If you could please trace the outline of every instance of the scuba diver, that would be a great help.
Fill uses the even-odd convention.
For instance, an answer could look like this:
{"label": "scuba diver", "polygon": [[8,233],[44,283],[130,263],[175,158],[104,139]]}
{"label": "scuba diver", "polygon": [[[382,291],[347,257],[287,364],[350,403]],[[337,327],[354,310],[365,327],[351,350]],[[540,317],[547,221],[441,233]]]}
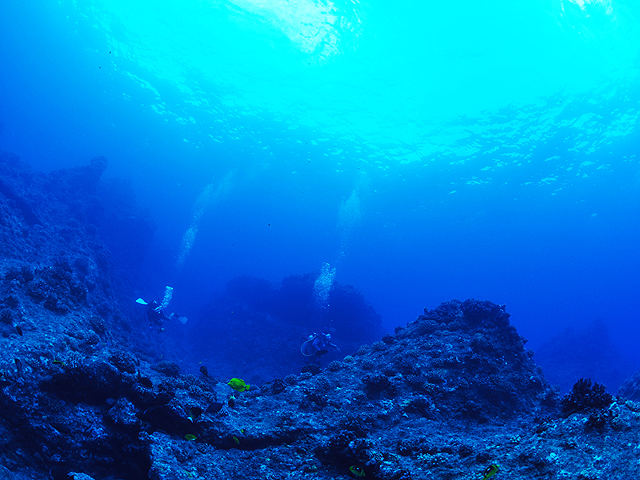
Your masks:
{"label": "scuba diver", "polygon": [[136,303],[147,306],[145,314],[149,322],[150,328],[158,328],[158,333],[164,331],[163,325],[165,321],[175,319],[179,320],[183,325],[188,321],[187,317],[172,313],[170,315],[166,315],[164,311],[168,306],[172,298],[173,287],[166,286],[163,300],[161,304],[159,304],[155,301],[147,302],[140,298],[136,299]]}
{"label": "scuba diver", "polygon": [[314,332],[308,338],[301,346],[301,353],[307,357],[315,357],[318,359],[323,355],[327,354],[331,350],[339,352],[341,351],[338,346],[330,342],[331,338],[331,334],[325,328],[322,333],[319,334]]}

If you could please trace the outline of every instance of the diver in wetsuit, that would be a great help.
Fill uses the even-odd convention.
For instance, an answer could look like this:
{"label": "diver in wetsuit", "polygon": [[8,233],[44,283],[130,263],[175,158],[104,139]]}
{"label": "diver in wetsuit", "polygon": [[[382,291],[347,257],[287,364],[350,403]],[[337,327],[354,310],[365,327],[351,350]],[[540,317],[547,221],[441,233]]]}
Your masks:
{"label": "diver in wetsuit", "polygon": [[319,357],[326,354],[330,351],[335,351],[339,352],[341,351],[339,347],[330,341],[331,339],[331,335],[325,330],[319,334],[314,332],[301,346],[301,353],[307,357]]}
{"label": "diver in wetsuit", "polygon": [[187,321],[187,317],[172,313],[170,315],[166,315],[164,311],[168,306],[172,297],[173,287],[166,286],[165,293],[162,303],[158,304],[155,300],[150,302],[146,302],[141,298],[137,298],[136,303],[147,306],[145,314],[149,322],[150,328],[158,328],[158,333],[164,331],[163,325],[166,320],[177,319],[184,325]]}

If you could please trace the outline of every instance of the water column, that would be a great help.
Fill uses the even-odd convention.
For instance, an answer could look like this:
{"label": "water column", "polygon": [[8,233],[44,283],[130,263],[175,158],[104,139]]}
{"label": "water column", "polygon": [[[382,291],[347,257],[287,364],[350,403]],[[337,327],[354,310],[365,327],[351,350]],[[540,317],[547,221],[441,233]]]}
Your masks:
{"label": "water column", "polygon": [[204,213],[221,198],[227,195],[232,186],[232,172],[230,172],[217,183],[213,182],[206,185],[198,197],[195,203],[191,224],[184,234],[182,238],[179,254],[176,264],[179,272],[182,269],[193,247],[198,231],[198,227],[201,219]]}
{"label": "water column", "polygon": [[353,189],[349,197],[342,201],[338,210],[337,227],[340,240],[340,248],[335,263],[336,266],[332,268],[328,262],[323,263],[320,274],[314,284],[314,296],[319,310],[322,317],[324,317],[329,306],[328,300],[336,272],[337,266],[339,266],[346,255],[346,251],[352,234],[354,230],[361,221],[361,202],[360,197],[367,194],[370,187],[370,180],[367,174],[362,172],[359,176]]}

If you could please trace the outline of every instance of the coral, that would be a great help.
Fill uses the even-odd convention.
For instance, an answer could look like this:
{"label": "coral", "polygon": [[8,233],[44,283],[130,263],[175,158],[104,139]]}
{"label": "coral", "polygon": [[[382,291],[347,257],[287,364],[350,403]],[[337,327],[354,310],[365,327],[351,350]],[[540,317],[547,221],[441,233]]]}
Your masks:
{"label": "coral", "polygon": [[389,334],[385,334],[382,338],[382,340],[385,344],[390,345],[394,343],[395,342],[395,338],[394,336]]}
{"label": "coral", "polygon": [[602,431],[606,425],[613,417],[610,411],[605,410],[601,410],[591,411],[589,415],[585,424],[585,429],[589,430],[593,429]]}
{"label": "coral", "polygon": [[369,359],[364,359],[361,363],[361,367],[366,370],[370,370],[374,368],[375,366],[375,364],[373,360]]}
{"label": "coral", "polygon": [[335,372],[341,369],[342,367],[342,363],[339,361],[333,360],[335,361],[330,362],[327,368],[330,371]]}
{"label": "coral", "polygon": [[261,393],[268,395],[276,395],[282,392],[287,388],[284,381],[280,379],[275,379],[270,382],[266,382],[261,385]]}
{"label": "coral", "polygon": [[311,362],[307,362],[301,369],[302,374],[303,373],[310,373],[313,375],[315,375],[321,372],[321,370],[320,366],[316,363]]}
{"label": "coral", "polygon": [[169,361],[162,361],[151,367],[155,370],[167,376],[172,377],[177,377],[180,372],[180,368],[176,363]]}
{"label": "coral", "polygon": [[[500,306],[488,301],[483,301],[472,299],[468,299],[460,304],[460,309],[467,320],[473,323],[483,320],[483,321],[500,319],[502,322],[510,317],[504,311],[504,307]],[[506,315],[506,319],[503,317]]]}
{"label": "coral", "polygon": [[414,413],[424,417],[427,417],[433,414],[435,407],[432,401],[427,397],[423,395],[417,395],[409,400],[404,407],[404,411],[407,413]]}
{"label": "coral", "polygon": [[109,362],[118,368],[118,370],[126,372],[132,374],[136,372],[136,367],[139,363],[139,362],[134,355],[124,350],[115,350],[109,358]]}
{"label": "coral", "polygon": [[306,393],[306,397],[301,404],[301,408],[309,409],[309,404],[314,404],[321,409],[322,408],[328,405],[328,400],[326,396],[321,393],[316,391]]}
{"label": "coral", "polygon": [[417,452],[420,448],[418,439],[412,438],[405,438],[398,441],[396,449],[399,454],[405,456],[411,456]]}
{"label": "coral", "polygon": [[416,363],[416,360],[411,353],[412,352],[408,352],[404,355],[395,357],[393,360],[393,363],[396,370],[404,374],[420,374],[420,369]]}
{"label": "coral", "polygon": [[372,374],[370,375],[365,375],[362,380],[367,394],[374,397],[384,393],[391,396],[395,393],[395,388],[391,381],[390,381],[388,377],[382,374]]}
{"label": "coral", "polygon": [[586,379],[582,378],[575,383],[571,391],[561,401],[562,412],[564,416],[568,416],[574,413],[585,412],[596,409],[602,409],[609,406],[613,399],[611,395],[606,392],[606,387],[597,383],[592,384],[591,379]]}

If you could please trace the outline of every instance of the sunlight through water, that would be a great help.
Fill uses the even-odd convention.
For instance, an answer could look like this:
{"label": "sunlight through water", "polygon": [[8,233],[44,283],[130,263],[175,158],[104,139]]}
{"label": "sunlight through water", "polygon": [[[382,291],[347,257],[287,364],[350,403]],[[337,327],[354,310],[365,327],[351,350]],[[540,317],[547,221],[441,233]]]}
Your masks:
{"label": "sunlight through water", "polygon": [[[329,163],[347,158],[381,170],[408,163],[457,165],[484,158],[470,184],[492,182],[489,172],[526,164],[528,155],[521,149],[516,157],[499,145],[553,137],[559,125],[564,125],[574,136],[589,135],[590,117],[603,118],[598,109],[613,96],[626,95],[638,85],[636,11],[628,5],[604,0],[543,1],[520,5],[505,1],[479,6],[472,2],[449,4],[400,1],[387,9],[379,2],[311,0],[232,0],[216,2],[141,2],[77,0],[71,3],[79,14],[78,21],[90,24],[97,34],[96,46],[102,40],[108,45],[114,70],[154,98],[140,105],[167,120],[190,126],[184,141],[199,147],[233,138],[255,152],[268,151],[301,135],[313,136]],[[601,138],[624,135],[626,125],[639,119],[636,107],[607,118],[608,129]],[[562,177],[568,168],[584,173],[590,169],[565,163],[554,175]],[[575,147],[586,154],[600,147],[594,144]],[[589,95],[592,109],[585,109],[584,95]],[[525,180],[539,182],[546,177]]]}

